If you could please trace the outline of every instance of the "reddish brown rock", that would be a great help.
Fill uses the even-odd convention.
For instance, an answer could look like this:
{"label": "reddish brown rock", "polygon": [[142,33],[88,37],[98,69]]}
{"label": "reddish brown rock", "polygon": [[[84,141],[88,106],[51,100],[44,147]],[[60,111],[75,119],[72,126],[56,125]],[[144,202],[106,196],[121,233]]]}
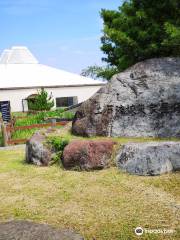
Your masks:
{"label": "reddish brown rock", "polygon": [[103,169],[109,167],[112,154],[113,150],[113,146],[115,143],[111,141],[105,141],[79,140],[75,140],[65,147],[63,154],[63,164],[66,169],[71,169],[90,170]]}

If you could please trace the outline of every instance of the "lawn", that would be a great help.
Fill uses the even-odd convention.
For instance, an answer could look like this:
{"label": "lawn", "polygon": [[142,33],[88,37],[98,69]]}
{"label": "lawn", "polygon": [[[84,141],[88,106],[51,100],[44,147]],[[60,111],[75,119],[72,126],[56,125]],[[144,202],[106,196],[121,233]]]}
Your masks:
{"label": "lawn", "polygon": [[88,240],[102,240],[137,239],[134,232],[134,227],[141,226],[147,229],[171,229],[175,230],[175,234],[146,234],[138,239],[179,239],[178,223],[179,213],[178,203],[180,202],[180,194],[179,190],[180,182],[180,173],[173,173],[155,177],[144,177],[128,175],[119,171],[114,167],[106,170],[90,172],[84,172],[66,171],[62,169],[57,165],[49,167],[37,167],[30,165],[24,164],[24,148],[19,146],[13,150],[0,150],[0,221],[5,221],[15,219],[27,219],[42,223],[47,223],[62,228],[67,228],[72,229],[84,236]]}

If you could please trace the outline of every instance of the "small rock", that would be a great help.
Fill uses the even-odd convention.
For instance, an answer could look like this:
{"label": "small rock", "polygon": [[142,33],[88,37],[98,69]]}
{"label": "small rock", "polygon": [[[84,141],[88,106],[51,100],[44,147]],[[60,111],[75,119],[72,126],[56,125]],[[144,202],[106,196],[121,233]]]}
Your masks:
{"label": "small rock", "polygon": [[63,164],[66,169],[73,169],[88,170],[103,169],[109,167],[112,153],[113,151],[113,146],[115,143],[111,141],[102,141],[80,140],[76,140],[74,141],[73,141],[65,147],[63,154]]}
{"label": "small rock", "polygon": [[124,170],[132,174],[141,175],[158,175],[172,171],[176,171],[180,170],[180,142],[148,142],[146,143],[130,143],[125,145],[120,149],[118,154],[116,158],[119,169]]}

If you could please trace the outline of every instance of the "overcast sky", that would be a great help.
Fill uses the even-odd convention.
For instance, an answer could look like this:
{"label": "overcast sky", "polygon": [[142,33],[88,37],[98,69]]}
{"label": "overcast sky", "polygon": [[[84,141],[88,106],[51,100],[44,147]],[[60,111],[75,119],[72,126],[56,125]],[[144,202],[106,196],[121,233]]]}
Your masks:
{"label": "overcast sky", "polygon": [[101,8],[112,9],[117,9],[122,1],[120,0],[0,0],[0,28],[1,32],[0,36],[0,51],[2,52],[3,49],[18,45],[27,46],[33,53],[41,63],[46,64],[73,72],[80,73],[82,69],[90,65],[96,64],[101,65],[102,52],[100,50],[100,39],[102,27],[102,21],[99,13]]}

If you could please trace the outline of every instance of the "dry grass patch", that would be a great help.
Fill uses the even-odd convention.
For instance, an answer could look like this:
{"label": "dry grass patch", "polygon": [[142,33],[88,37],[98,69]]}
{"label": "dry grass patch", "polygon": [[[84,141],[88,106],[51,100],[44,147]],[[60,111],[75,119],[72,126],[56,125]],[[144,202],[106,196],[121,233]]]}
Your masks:
{"label": "dry grass patch", "polygon": [[33,220],[37,222],[46,223],[63,228],[68,228],[73,229],[81,234],[88,240],[102,240],[137,239],[134,233],[134,227],[141,226],[150,229],[158,228],[162,229],[164,228],[177,230],[174,235],[164,235],[146,234],[140,239],[179,239],[178,224],[178,205],[180,198],[179,192],[180,174],[176,173],[164,175],[157,177],[145,177],[133,176],[120,172],[115,168],[111,168],[103,171],[83,172],[65,171],[58,166],[53,166],[44,168],[23,164],[24,154],[24,149],[16,149],[9,151],[0,151],[0,220],[3,221],[11,219],[26,219]]}

